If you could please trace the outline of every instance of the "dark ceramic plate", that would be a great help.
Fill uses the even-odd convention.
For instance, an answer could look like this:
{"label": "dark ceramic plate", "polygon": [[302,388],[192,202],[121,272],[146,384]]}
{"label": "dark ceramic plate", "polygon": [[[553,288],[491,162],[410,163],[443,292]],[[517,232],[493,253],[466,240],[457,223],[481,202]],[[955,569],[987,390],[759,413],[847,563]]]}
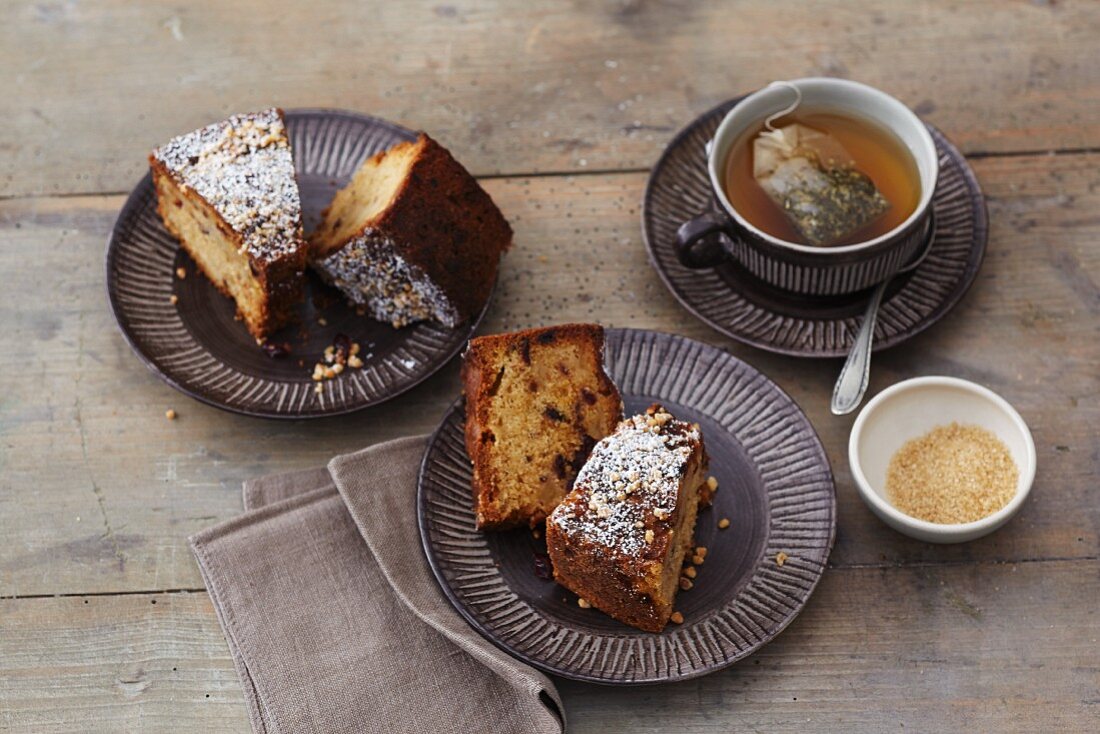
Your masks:
{"label": "dark ceramic plate", "polygon": [[[839,296],[801,296],[765,284],[732,261],[712,269],[689,269],[678,262],[675,237],[680,224],[715,206],[707,169],[705,146],[737,98],[723,103],[693,121],[672,140],[650,175],[643,201],[643,234],[651,263],[674,296],[690,312],[722,334],[762,349],[795,356],[816,357],[845,357],[854,341],[871,290]],[[937,322],[957,304],[974,280],[982,262],[988,235],[988,221],[984,198],[975,175],[960,152],[935,128],[928,126],[940,155],[940,174],[933,201],[938,232],[924,262],[911,273],[895,279],[886,291],[875,327],[874,350],[884,349],[902,343]]]}
{"label": "dark ceramic plate", "polygon": [[[421,469],[418,487],[419,524],[426,556],[446,596],[475,629],[503,650],[552,674],[606,684],[648,683],[692,678],[720,669],[746,657],[780,633],[802,609],[824,570],[835,535],[836,507],[833,478],[823,447],[803,412],[780,388],[747,364],[718,349],[686,338],[653,332],[615,329],[607,332],[606,364],[622,393],[629,415],[659,400],[679,418],[700,422],[711,461],[710,471],[720,482],[714,506],[699,514],[695,542],[709,549],[692,590],[680,592],[675,606],[686,618],[682,625],[669,624],[661,634],[642,632],[615,621],[595,609],[579,609],[576,596],[536,572],[546,546],[528,530],[484,534],[476,529],[470,487],[471,470],[463,442],[464,411],[461,400],[452,407],[430,441]],[[729,529],[719,531],[715,525],[723,516],[732,520]],[[782,567],[775,562],[780,551],[789,555]]]}
{"label": "dark ceramic plate", "polygon": [[[299,309],[296,321],[271,337],[269,342],[290,344],[290,354],[274,359],[260,349],[241,323],[235,320],[235,306],[198,273],[195,264],[163,227],[155,208],[155,196],[150,177],[146,175],[127,199],[110,236],[106,255],[108,300],[123,334],[140,358],[166,382],[200,401],[234,412],[264,417],[297,419],[342,414],[375,405],[405,392],[444,366],[467,342],[485,312],[455,330],[423,323],[397,330],[354,312],[337,293],[311,277],[306,301]],[[357,113],[329,110],[289,110],[286,114],[302,201],[305,230],[309,232],[318,223],[321,211],[366,157],[404,140],[416,139],[413,131]],[[365,366],[324,382],[324,393],[315,394],[311,369],[340,332],[361,344]],[[186,279],[176,279],[175,270],[182,265],[188,272]],[[169,303],[172,294],[178,295],[178,304]]]}

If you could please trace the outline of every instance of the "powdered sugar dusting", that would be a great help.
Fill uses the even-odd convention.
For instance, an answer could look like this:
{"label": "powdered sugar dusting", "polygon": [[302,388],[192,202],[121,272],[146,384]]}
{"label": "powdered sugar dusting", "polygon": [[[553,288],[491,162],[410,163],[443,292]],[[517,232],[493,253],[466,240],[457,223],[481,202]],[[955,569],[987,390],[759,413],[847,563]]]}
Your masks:
{"label": "powdered sugar dusting", "polygon": [[300,198],[295,176],[294,164],[284,123],[278,110],[273,108],[260,112],[238,115],[173,139],[153,152],[154,157],[163,163],[184,189],[192,189],[210,203],[243,239],[243,250],[254,259],[272,261],[303,248]]}
{"label": "powdered sugar dusting", "polygon": [[583,536],[587,540],[624,554],[638,555],[653,538],[653,529],[672,528],[671,516],[676,509],[680,483],[688,463],[701,440],[699,430],[691,424],[677,420],[662,409],[651,414],[635,416],[621,422],[613,434],[598,442],[577,477],[572,495],[553,512],[549,520],[567,534]]}
{"label": "powdered sugar dusting", "polygon": [[412,265],[399,255],[393,241],[369,227],[364,233],[328,256],[314,263],[314,267],[323,278],[341,291],[352,301],[369,309],[373,318],[390,324],[396,328],[431,318],[449,328],[454,328],[460,322],[457,310],[441,289],[419,268]]}

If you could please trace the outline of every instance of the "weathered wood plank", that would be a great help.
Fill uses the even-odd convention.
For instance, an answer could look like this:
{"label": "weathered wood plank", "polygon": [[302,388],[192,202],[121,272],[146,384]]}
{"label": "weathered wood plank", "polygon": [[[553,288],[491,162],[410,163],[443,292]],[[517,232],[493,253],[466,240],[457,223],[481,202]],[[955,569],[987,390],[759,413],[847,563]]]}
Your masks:
{"label": "weathered wood plank", "polygon": [[122,0],[73,2],[5,3],[0,10],[0,110],[0,196],[124,191],[141,175],[147,150],[169,137],[236,112],[265,105],[342,107],[361,110],[433,132],[478,173],[641,169],[650,166],[671,134],[696,114],[727,98],[778,78],[824,75],[855,78],[886,89],[917,109],[969,151],[1011,151],[1100,146],[1100,78],[1095,72],[1100,9],[1089,1],[912,3],[884,0],[852,4],[837,0],[814,4],[760,0],[737,3],[652,2],[638,0],[532,3],[522,0],[374,3],[345,3],[331,0],[273,5],[267,2],[132,3]]}
{"label": "weathered wood plank", "polygon": [[[637,207],[645,180],[641,174],[490,180],[487,186],[517,228],[517,248],[507,257],[498,294],[483,332],[583,319],[687,334],[723,346],[769,374],[803,406],[824,440],[838,480],[840,525],[833,562],[842,565],[1097,557],[1100,510],[1092,494],[1100,464],[1095,435],[1100,421],[1100,296],[1100,218],[1100,155],[1063,155],[980,160],[976,165],[990,197],[993,232],[986,263],[975,287],[955,313],[934,329],[875,360],[872,392],[911,375],[946,373],[978,380],[1009,398],[1029,421],[1039,449],[1039,477],[1031,500],[1010,526],[986,539],[957,547],[935,547],[908,540],[880,524],[860,502],[847,472],[846,441],[852,418],[833,418],[826,405],[839,364],[772,356],[725,340],[680,309],[651,270],[640,242]],[[111,321],[102,291],[102,242],[121,200],[118,196],[0,201],[0,323],[0,506],[0,596],[193,588],[201,586],[184,538],[240,511],[239,485],[245,477],[323,463],[333,454],[432,428],[458,392],[455,365],[399,400],[356,416],[318,422],[280,423],[232,416],[190,401],[157,381],[130,352]],[[164,419],[168,406],[181,414],[175,423]]]}
{"label": "weathered wood plank", "polygon": [[[772,731],[1091,731],[1100,716],[1100,664],[1095,653],[1100,635],[1100,617],[1094,601],[1100,594],[1100,562],[1078,561],[888,569],[836,569],[827,573],[805,612],[771,645],[731,669],[697,680],[655,688],[611,688],[560,681],[572,732],[683,732]],[[228,652],[205,593],[0,600],[0,727],[13,732],[61,732],[78,725],[82,731],[242,731],[247,727],[244,706]]]}

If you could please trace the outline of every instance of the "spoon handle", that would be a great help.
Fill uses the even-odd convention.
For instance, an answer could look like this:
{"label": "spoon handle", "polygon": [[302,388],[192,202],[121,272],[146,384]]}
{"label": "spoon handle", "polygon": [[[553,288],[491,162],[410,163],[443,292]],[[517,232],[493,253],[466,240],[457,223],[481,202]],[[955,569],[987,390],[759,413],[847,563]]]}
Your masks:
{"label": "spoon handle", "polygon": [[876,287],[869,302],[857,335],[838,377],[831,399],[831,412],[835,415],[846,415],[856,409],[861,402],[868,386],[874,329],[879,306],[886,289],[888,281]]}

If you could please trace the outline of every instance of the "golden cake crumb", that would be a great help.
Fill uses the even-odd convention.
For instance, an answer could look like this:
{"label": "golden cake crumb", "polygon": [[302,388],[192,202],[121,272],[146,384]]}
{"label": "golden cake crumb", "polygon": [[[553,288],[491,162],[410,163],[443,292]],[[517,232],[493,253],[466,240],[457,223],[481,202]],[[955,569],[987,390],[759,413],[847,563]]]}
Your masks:
{"label": "golden cake crumb", "polygon": [[693,564],[698,565],[702,565],[705,560],[703,556],[697,554],[693,555],[691,560]]}
{"label": "golden cake crumb", "polygon": [[172,294],[169,299],[169,301],[172,305],[176,305],[178,302],[178,296],[174,294]]}
{"label": "golden cake crumb", "polygon": [[678,611],[674,611],[670,616],[670,621],[676,624],[681,624],[684,622],[684,618],[682,614]]}
{"label": "golden cake crumb", "polygon": [[789,557],[786,553],[781,551],[782,552],[777,553],[775,561],[778,566],[782,567],[788,559]]}
{"label": "golden cake crumb", "polygon": [[886,493],[888,500],[900,511],[910,516],[933,523],[948,524],[972,522],[992,514],[1006,505],[1015,494],[1019,472],[1006,446],[996,435],[980,426],[952,424],[938,427],[920,437],[906,442],[892,457],[887,470]]}
{"label": "golden cake crumb", "polygon": [[168,409],[165,414],[166,418],[169,420],[175,420],[177,416],[176,411],[172,409]]}
{"label": "golden cake crumb", "polygon": [[691,579],[682,576],[679,580],[679,588],[684,591],[690,590],[693,586]]}
{"label": "golden cake crumb", "polygon": [[591,608],[591,604],[583,598],[578,598],[577,603],[580,608],[586,609]]}
{"label": "golden cake crumb", "polygon": [[718,482],[715,476],[709,476],[706,481],[707,486],[713,493],[718,487]]}
{"label": "golden cake crumb", "polygon": [[694,554],[705,558],[707,554],[708,550],[705,546],[699,546],[695,548]]}
{"label": "golden cake crumb", "polygon": [[729,518],[721,518],[718,523],[718,528],[723,530],[729,528],[731,524]]}
{"label": "golden cake crumb", "polygon": [[686,566],[682,571],[683,575],[687,577],[692,579],[696,578],[697,574],[696,569],[692,566]]}
{"label": "golden cake crumb", "polygon": [[187,272],[185,268],[181,266],[176,269],[176,274],[179,279],[185,279],[187,275]]}

